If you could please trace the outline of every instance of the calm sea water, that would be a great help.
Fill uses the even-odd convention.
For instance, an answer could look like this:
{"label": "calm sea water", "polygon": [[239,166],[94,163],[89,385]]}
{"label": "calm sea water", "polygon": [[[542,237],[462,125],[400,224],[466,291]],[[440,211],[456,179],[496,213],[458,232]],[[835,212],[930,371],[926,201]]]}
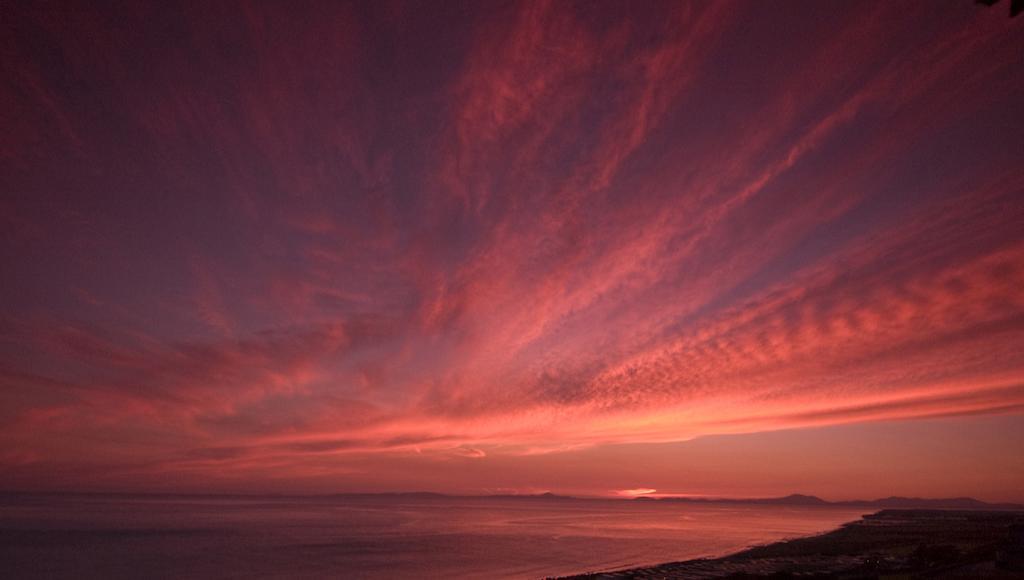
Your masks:
{"label": "calm sea water", "polygon": [[251,578],[324,577],[347,578],[534,578],[585,571],[612,569],[728,553],[753,544],[821,532],[858,518],[865,510],[713,504],[702,505],[604,500],[416,498],[212,498],[68,496],[12,496],[0,498],[0,575],[6,578]]}

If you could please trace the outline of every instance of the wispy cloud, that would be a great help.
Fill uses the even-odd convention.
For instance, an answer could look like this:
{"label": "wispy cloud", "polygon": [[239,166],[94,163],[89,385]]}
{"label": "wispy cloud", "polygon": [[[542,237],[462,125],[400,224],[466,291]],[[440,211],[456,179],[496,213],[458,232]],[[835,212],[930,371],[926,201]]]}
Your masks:
{"label": "wispy cloud", "polygon": [[966,4],[939,15],[927,2],[774,9],[732,2],[624,8],[531,2],[427,12],[411,5],[381,11],[323,4],[284,12],[267,5],[177,10],[145,4],[115,18],[100,7],[70,11],[18,7],[3,64],[17,84],[0,93],[14,120],[0,145],[7,196],[0,204],[5,285],[0,291],[0,462],[16,484],[62,474],[91,485],[144,486],[177,469],[198,487],[252,480],[342,485],[372,472],[394,487],[416,487],[417,475],[445,469],[490,488],[488,465],[523,461],[523,488],[552,489],[562,473],[546,458],[611,445],[683,441],[710,435],[916,418],[1019,414],[1024,405],[1024,251],[1024,177],[1019,169],[1022,24]]}

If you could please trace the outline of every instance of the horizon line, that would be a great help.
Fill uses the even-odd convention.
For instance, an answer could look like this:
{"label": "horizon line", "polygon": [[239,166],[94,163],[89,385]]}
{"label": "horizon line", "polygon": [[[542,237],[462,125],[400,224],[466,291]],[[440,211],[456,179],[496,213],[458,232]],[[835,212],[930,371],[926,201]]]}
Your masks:
{"label": "horizon line", "polygon": [[675,494],[646,494],[634,496],[615,495],[570,495],[548,491],[536,493],[496,493],[476,494],[452,493],[420,490],[414,491],[375,491],[311,493],[255,492],[185,492],[129,491],[65,490],[0,490],[0,495],[61,495],[187,497],[312,498],[324,498],[344,496],[430,496],[458,499],[517,498],[530,499],[555,498],[559,499],[632,501],[643,498],[648,501],[675,500],[689,501],[694,503],[739,502],[752,503],[774,501],[799,497],[839,506],[846,504],[873,503],[894,499],[933,502],[966,500],[991,505],[1009,505],[1024,508],[1024,503],[1020,500],[984,500],[971,496],[934,497],[893,495],[868,499],[863,498],[835,500],[827,499],[817,495],[797,492],[775,496],[714,496]]}

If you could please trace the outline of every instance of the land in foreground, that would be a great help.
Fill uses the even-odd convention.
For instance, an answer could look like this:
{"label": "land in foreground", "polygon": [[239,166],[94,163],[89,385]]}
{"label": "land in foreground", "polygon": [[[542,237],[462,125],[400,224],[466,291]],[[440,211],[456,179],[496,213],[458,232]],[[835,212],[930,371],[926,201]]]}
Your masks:
{"label": "land in foreground", "polygon": [[886,577],[919,578],[967,577],[974,578],[1024,578],[1024,512],[924,510],[883,510],[824,534],[759,546],[723,558],[699,559],[615,572],[594,573],[568,577],[574,580],[619,580],[623,579],[666,580],[726,578],[841,578],[852,579]]}

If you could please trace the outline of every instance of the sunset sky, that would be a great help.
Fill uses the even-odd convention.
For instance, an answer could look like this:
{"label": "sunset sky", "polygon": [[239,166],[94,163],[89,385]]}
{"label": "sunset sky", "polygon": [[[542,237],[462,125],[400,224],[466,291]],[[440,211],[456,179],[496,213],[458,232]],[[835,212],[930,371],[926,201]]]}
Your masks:
{"label": "sunset sky", "polygon": [[965,0],[888,2],[313,2],[194,3],[185,8],[169,2],[6,4],[0,58],[0,489],[284,493],[421,490],[457,493],[562,493],[614,496],[620,491],[764,497],[799,492],[841,499],[913,494],[1024,502],[1024,19]]}

